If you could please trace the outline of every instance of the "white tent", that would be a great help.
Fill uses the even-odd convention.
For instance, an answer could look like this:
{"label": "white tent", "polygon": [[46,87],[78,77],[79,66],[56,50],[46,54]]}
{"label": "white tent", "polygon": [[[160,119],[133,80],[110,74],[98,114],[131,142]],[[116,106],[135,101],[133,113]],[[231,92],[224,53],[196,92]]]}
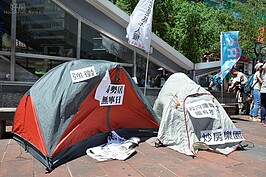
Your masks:
{"label": "white tent", "polygon": [[181,153],[188,155],[196,155],[198,149],[206,149],[206,148],[218,151],[224,154],[228,154],[237,148],[240,142],[244,139],[241,130],[236,128],[232,121],[216,98],[203,88],[190,79],[188,76],[182,73],[175,73],[168,78],[160,92],[153,108],[155,112],[160,120],[160,126],[157,138],[160,143]]}

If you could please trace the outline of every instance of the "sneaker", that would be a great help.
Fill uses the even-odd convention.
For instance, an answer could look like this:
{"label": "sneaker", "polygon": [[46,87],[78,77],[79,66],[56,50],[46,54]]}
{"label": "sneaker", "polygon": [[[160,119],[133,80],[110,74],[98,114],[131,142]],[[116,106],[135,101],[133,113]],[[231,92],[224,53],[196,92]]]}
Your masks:
{"label": "sneaker", "polygon": [[253,120],[254,121],[260,122],[260,119],[258,117],[254,117]]}
{"label": "sneaker", "polygon": [[260,121],[260,124],[265,125],[265,122],[264,121]]}

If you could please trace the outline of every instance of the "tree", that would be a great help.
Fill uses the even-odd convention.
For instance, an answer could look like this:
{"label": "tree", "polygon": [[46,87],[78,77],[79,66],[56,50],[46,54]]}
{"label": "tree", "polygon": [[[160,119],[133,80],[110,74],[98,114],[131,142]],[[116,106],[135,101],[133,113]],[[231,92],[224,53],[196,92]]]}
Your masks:
{"label": "tree", "polygon": [[[166,24],[168,30],[165,34],[171,38],[165,41],[172,46],[179,51],[193,62],[200,62],[202,57],[203,57],[203,53],[210,51],[218,51],[220,46],[219,40],[220,32],[225,27],[219,24],[218,11],[201,3],[188,2],[184,1],[178,1],[180,4],[175,3],[174,7],[173,16],[173,22]],[[164,41],[166,36],[163,37]]]}
{"label": "tree", "polygon": [[[230,8],[221,6],[216,9],[207,6],[206,4],[202,3],[189,2],[185,0],[156,0],[154,5],[153,24],[153,32],[193,62],[200,62],[203,56],[203,53],[210,51],[215,51],[216,53],[220,53],[220,33],[224,31],[240,31],[239,41],[244,55],[248,57],[249,54],[254,47],[254,42],[257,39],[260,32],[259,30],[262,25],[265,26],[265,20],[262,14],[265,14],[265,4],[263,4],[263,0],[247,0],[247,3],[241,3],[235,2]],[[116,4],[130,15],[138,2],[138,0],[118,0]]]}
{"label": "tree", "polygon": [[[265,40],[265,34],[266,33],[262,34],[261,27],[266,27],[266,19],[265,21],[266,13],[266,4],[265,0],[246,0],[246,3],[242,3],[236,2],[235,3],[234,9],[232,9],[232,13],[233,13],[235,17],[231,23],[231,29],[240,31],[240,34],[239,39],[240,43],[243,53],[244,56],[249,57],[253,53],[255,45],[259,38],[264,38]],[[265,41],[260,41],[265,44]]]}

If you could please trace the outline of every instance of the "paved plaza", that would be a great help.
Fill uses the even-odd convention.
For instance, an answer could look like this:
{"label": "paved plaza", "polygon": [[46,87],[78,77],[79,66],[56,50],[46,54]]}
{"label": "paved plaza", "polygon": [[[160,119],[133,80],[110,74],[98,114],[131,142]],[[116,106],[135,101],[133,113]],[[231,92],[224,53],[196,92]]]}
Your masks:
{"label": "paved plaza", "polygon": [[[231,117],[237,128],[241,128],[246,141],[241,144],[246,147],[242,150],[238,150],[227,156],[212,152],[206,151],[199,151],[197,157],[193,158],[174,151],[166,147],[161,147],[157,148],[152,146],[154,137],[140,143],[136,149],[136,153],[128,159],[124,161],[115,160],[103,162],[98,162],[86,155],[71,161],[56,168],[51,173],[47,173],[46,168],[22,148],[11,138],[8,132],[3,139],[0,139],[0,177],[48,177],[52,176],[57,177],[129,177],[127,176],[138,177],[142,176],[149,177],[193,176],[197,177],[202,176],[206,177],[211,176],[219,177],[230,176],[236,177],[241,176],[259,176],[263,177],[266,176],[266,127],[248,119],[248,116],[238,115],[233,115]],[[10,126],[6,129],[11,130]]]}

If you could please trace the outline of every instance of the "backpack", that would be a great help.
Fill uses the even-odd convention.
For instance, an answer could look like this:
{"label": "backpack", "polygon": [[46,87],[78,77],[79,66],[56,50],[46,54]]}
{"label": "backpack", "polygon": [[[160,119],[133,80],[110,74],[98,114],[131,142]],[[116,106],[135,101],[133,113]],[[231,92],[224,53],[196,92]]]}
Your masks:
{"label": "backpack", "polygon": [[254,86],[257,82],[253,84],[253,82],[254,74],[252,74],[248,79],[244,86],[244,92],[249,95],[250,93],[251,95],[251,90],[252,90]]}

